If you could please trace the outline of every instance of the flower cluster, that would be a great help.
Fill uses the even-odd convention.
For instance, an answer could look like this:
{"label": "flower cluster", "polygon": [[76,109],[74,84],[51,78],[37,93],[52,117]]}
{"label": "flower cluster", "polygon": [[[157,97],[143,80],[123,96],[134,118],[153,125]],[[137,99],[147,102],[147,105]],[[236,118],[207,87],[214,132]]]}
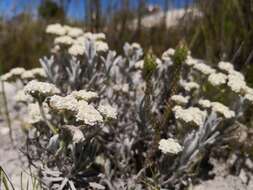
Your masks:
{"label": "flower cluster", "polygon": [[159,148],[164,154],[168,153],[173,154],[177,154],[183,150],[183,148],[175,139],[169,138],[167,139],[161,139],[159,143]]}
{"label": "flower cluster", "polygon": [[178,104],[182,104],[183,105],[188,103],[190,97],[186,97],[179,95],[174,95],[171,97],[171,101],[172,100]]}
{"label": "flower cluster", "polygon": [[1,76],[1,78],[0,78],[2,81],[11,82],[19,80],[24,81],[29,81],[35,79],[44,79],[46,78],[46,74],[44,70],[41,68],[35,68],[30,70],[26,70],[23,68],[15,68],[13,69],[12,69],[7,73]]}
{"label": "flower cluster", "polygon": [[196,107],[191,107],[184,109],[180,106],[175,106],[173,109],[174,114],[176,119],[180,119],[187,123],[193,123],[200,127],[203,126],[204,123],[207,116],[207,112],[205,111],[203,111]]}
{"label": "flower cluster", "polygon": [[220,73],[213,73],[209,75],[208,80],[213,86],[218,86],[222,84],[225,84],[227,80],[227,75]]}
{"label": "flower cluster", "polygon": [[77,99],[79,100],[83,100],[88,101],[98,98],[98,94],[95,92],[83,90],[79,90],[81,91],[74,91],[70,94],[73,96]]}
{"label": "flower cluster", "polygon": [[64,97],[57,95],[55,95],[50,98],[49,103],[50,108],[51,108],[57,111],[65,111],[76,112],[77,110],[77,106],[78,102],[74,97],[70,95]]}
{"label": "flower cluster", "polygon": [[211,104],[212,110],[223,115],[224,117],[228,119],[233,117],[235,116],[235,112],[229,109],[229,108],[218,102],[212,102]]}
{"label": "flower cluster", "polygon": [[23,68],[15,68],[11,70],[7,73],[1,76],[1,80],[6,81],[11,81],[16,80],[16,79],[21,77],[21,76],[25,71],[25,69]]}
{"label": "flower cluster", "polygon": [[60,92],[60,90],[54,85],[49,83],[32,80],[24,87],[24,91],[25,93],[30,95],[34,97],[35,98],[46,97],[61,93]]}
{"label": "flower cluster", "polygon": [[[210,154],[218,139],[227,133],[226,129],[233,125],[249,121],[244,115],[243,106],[253,102],[253,89],[246,85],[245,77],[228,62],[219,62],[217,67],[208,65],[202,60],[194,59],[185,47],[171,48],[165,51],[160,58],[150,53],[145,55],[141,45],[135,42],[131,43],[125,43],[122,55],[118,55],[115,51],[110,51],[108,45],[105,41],[105,34],[85,32],[83,29],[59,24],[52,24],[47,27],[46,32],[54,35],[54,46],[52,50],[53,57],[48,58],[44,57],[40,61],[42,68],[27,70],[20,68],[13,69],[0,78],[5,81],[11,81],[20,80],[24,89],[19,90],[15,98],[17,102],[25,103],[17,106],[28,106],[28,116],[23,118],[31,125],[33,130],[28,132],[26,150],[33,150],[27,154],[32,162],[41,164],[41,179],[46,181],[47,189],[66,189],[74,187],[87,189],[89,185],[109,189],[119,189],[126,188],[131,189],[129,184],[140,190],[148,189],[146,185],[136,180],[136,176],[140,176],[149,180],[156,189],[167,189],[181,185],[186,186],[187,180],[193,178],[190,172],[195,169],[194,165],[200,163],[205,156]],[[153,180],[148,175],[151,165],[160,177]]]}
{"label": "flower cluster", "polygon": [[199,89],[199,84],[195,82],[189,82],[182,80],[181,79],[180,84],[186,91],[190,91],[195,89]]}
{"label": "flower cluster", "polygon": [[78,112],[76,116],[76,120],[79,121],[84,122],[85,124],[93,126],[94,125],[103,122],[103,118],[101,114],[91,105],[90,105],[85,101],[82,100],[78,102]]}
{"label": "flower cluster", "polygon": [[68,48],[68,52],[70,55],[77,56],[87,54],[89,50],[87,48],[86,43],[90,41],[94,42],[94,46],[95,46],[97,52],[105,52],[109,50],[108,44],[102,40],[105,40],[105,34],[103,33],[93,33],[87,32],[85,33],[82,29],[77,27],[73,27],[66,25],[62,26],[61,24],[53,24],[48,26],[46,30],[47,33],[57,35],[57,36],[54,40],[55,45],[51,51],[51,52],[58,53],[61,48],[61,46],[67,46]]}

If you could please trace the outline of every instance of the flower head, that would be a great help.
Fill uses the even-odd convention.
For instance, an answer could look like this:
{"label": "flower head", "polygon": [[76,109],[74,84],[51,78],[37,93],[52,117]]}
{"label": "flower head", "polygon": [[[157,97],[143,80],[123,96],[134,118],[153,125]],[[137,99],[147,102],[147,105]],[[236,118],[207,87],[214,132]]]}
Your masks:
{"label": "flower head", "polygon": [[46,97],[61,93],[60,92],[60,91],[55,85],[48,83],[44,82],[40,82],[33,80],[34,81],[30,81],[24,88],[24,91],[25,93],[30,95],[36,98],[40,98],[44,99]]}
{"label": "flower head", "polygon": [[90,101],[90,100],[98,98],[98,94],[95,92],[83,90],[78,90],[80,91],[74,91],[70,94],[73,96],[77,99],[80,100]]}
{"label": "flower head", "polygon": [[93,126],[94,125],[98,123],[99,123],[103,122],[103,118],[99,112],[91,105],[89,105],[89,103],[83,100],[78,102],[78,112],[76,116],[76,120],[79,121],[84,122],[85,124]]}
{"label": "flower head", "polygon": [[69,54],[74,56],[83,55],[85,52],[85,46],[83,45],[77,44],[73,44],[68,50]]}
{"label": "flower head", "polygon": [[225,84],[227,80],[227,75],[220,73],[213,73],[209,75],[208,80],[213,86],[218,86],[222,84]]}
{"label": "flower head", "polygon": [[222,61],[218,63],[219,70],[220,69],[224,71],[227,71],[229,73],[232,71],[234,71],[234,66],[229,62],[224,62]]}
{"label": "flower head", "polygon": [[174,95],[171,97],[171,101],[172,100],[177,103],[183,105],[187,104],[189,100],[190,97],[188,96],[185,97],[180,95]]}
{"label": "flower head", "polygon": [[104,117],[115,119],[117,118],[117,109],[112,107],[109,105],[99,105],[98,110]]}
{"label": "flower head", "polygon": [[66,28],[64,28],[61,24],[57,23],[58,24],[52,24],[47,26],[46,31],[46,33],[58,35],[62,36],[60,35],[65,35],[67,31],[66,32]]}
{"label": "flower head", "polygon": [[229,109],[229,108],[222,104],[218,102],[212,102],[211,104],[212,110],[216,112],[221,114],[227,119],[231,118],[235,116],[235,112]]}
{"label": "flower head", "polygon": [[180,83],[180,84],[186,91],[190,91],[194,89],[198,89],[199,88],[199,84],[195,82],[189,82],[181,80]]}
{"label": "flower head", "polygon": [[252,103],[253,103],[253,94],[246,94],[244,97],[244,98]]}
{"label": "flower head", "polygon": [[187,123],[194,123],[199,126],[203,126],[205,120],[207,115],[206,111],[203,111],[196,107],[190,107],[186,109],[184,109],[180,106],[175,106],[173,109],[174,114],[176,119],[180,119]]}
{"label": "flower head", "polygon": [[228,75],[228,82],[227,84],[231,89],[233,91],[236,93],[240,93],[246,89],[246,83],[244,79],[244,76],[240,73],[236,71],[232,72]]}
{"label": "flower head", "polygon": [[199,105],[204,108],[210,108],[211,106],[211,102],[208,100],[204,99],[200,99],[198,102]]}
{"label": "flower head", "polygon": [[69,36],[65,35],[67,36],[60,36],[54,39],[54,43],[57,44],[59,44],[70,45],[74,43],[74,39]]}
{"label": "flower head", "polygon": [[169,153],[172,154],[177,154],[183,150],[183,148],[175,139],[169,138],[167,139],[161,139],[159,143],[159,147],[158,148],[165,154]]}
{"label": "flower head", "polygon": [[98,52],[105,52],[109,50],[109,47],[107,43],[102,41],[96,41],[95,44],[97,53]]}
{"label": "flower head", "polygon": [[106,35],[103,33],[96,33],[94,34],[93,35],[95,40],[105,40],[106,39]]}
{"label": "flower head", "polygon": [[69,35],[71,37],[76,38],[74,37],[78,37],[82,35],[83,35],[83,30],[79,28],[75,27],[69,27],[67,31],[67,35]]}
{"label": "flower head", "polygon": [[35,78],[45,78],[46,77],[46,73],[44,69],[42,68],[35,68],[30,70],[34,77]]}
{"label": "flower head", "polygon": [[185,64],[189,66],[195,66],[193,65],[198,64],[199,60],[193,58],[189,55],[188,55],[185,61]]}
{"label": "flower head", "polygon": [[51,97],[49,101],[49,106],[53,109],[59,111],[65,111],[76,112],[78,109],[78,102],[74,97],[70,95],[64,97],[57,95],[55,95]]}
{"label": "flower head", "polygon": [[203,63],[196,63],[198,64],[194,64],[193,68],[196,70],[197,70],[202,73],[206,75],[209,75],[215,73],[215,69],[214,69],[207,65]]}
{"label": "flower head", "polygon": [[11,82],[11,81],[15,81],[16,79],[21,78],[21,76],[25,71],[25,69],[23,68],[18,67],[13,69],[12,69],[7,73],[1,76],[1,80]]}

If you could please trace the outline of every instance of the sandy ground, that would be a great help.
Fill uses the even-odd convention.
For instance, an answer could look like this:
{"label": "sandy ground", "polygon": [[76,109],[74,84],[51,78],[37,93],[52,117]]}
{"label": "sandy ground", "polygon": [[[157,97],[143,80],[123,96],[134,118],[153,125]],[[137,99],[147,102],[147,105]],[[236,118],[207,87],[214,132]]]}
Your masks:
{"label": "sandy ground", "polygon": [[[22,174],[22,180],[25,185],[28,179],[30,180],[28,176],[28,168],[27,161],[25,157],[21,152],[21,148],[25,141],[25,137],[21,129],[20,124],[17,118],[17,113],[14,109],[14,105],[13,105],[11,100],[15,94],[16,89],[10,85],[6,84],[5,87],[8,103],[9,101],[8,108],[10,112],[11,124],[13,136],[14,141],[12,143],[9,136],[9,129],[6,121],[6,117],[4,112],[3,101],[0,102],[0,110],[1,108],[0,117],[0,165],[5,171],[8,175],[16,189],[21,189],[21,172]],[[0,93],[1,96],[1,90]]]}

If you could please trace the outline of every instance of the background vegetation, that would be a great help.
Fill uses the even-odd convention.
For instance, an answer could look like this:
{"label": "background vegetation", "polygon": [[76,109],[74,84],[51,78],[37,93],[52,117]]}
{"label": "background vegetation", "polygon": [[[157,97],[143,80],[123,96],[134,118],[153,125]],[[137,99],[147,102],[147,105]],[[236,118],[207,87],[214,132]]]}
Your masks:
{"label": "background vegetation", "polygon": [[[101,0],[84,0],[83,18],[75,19],[67,14],[70,4],[74,2],[70,0],[45,0],[41,1],[33,1],[29,2],[29,8],[25,7],[20,11],[11,13],[9,17],[2,15],[0,22],[0,61],[3,66],[4,72],[15,66],[21,66],[27,68],[31,68],[38,64],[38,59],[49,52],[49,43],[51,39],[45,36],[44,32],[45,26],[49,23],[61,22],[59,23],[82,26],[86,31],[101,32],[106,32],[108,41],[111,48],[120,51],[125,41],[131,42],[136,41],[140,43],[147,52],[152,44],[153,52],[159,55],[164,51],[170,47],[175,47],[182,40],[186,42],[195,57],[207,59],[210,63],[215,64],[221,59],[233,62],[237,69],[242,71],[246,74],[248,82],[253,83],[253,68],[252,64],[253,60],[253,4],[252,0],[218,0],[195,0],[189,5],[193,6],[201,12],[202,17],[194,18],[190,15],[186,15],[179,24],[173,27],[167,28],[163,22],[154,27],[148,28],[143,28],[140,23],[143,17],[149,13],[147,0],[122,0],[120,1],[108,0],[105,7]],[[172,8],[172,0],[162,0],[161,10],[166,12]],[[132,23],[133,19],[137,19],[137,27],[133,28]]]}

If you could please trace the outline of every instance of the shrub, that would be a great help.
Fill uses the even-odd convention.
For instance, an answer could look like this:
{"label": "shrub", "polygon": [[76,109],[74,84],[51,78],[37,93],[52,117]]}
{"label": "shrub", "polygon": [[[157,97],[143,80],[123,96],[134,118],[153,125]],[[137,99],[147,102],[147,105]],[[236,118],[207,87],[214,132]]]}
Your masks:
{"label": "shrub", "polygon": [[105,35],[101,33],[85,33],[79,28],[54,24],[47,27],[46,31],[56,36],[54,40],[51,57],[45,57],[40,60],[42,68],[30,70],[14,69],[0,78],[5,81],[21,82],[24,87],[15,99],[21,102],[20,107],[28,107],[29,115],[24,121],[32,126],[28,132],[26,145],[28,158],[39,170],[39,175],[45,188],[54,189],[64,188],[75,189],[86,189],[90,188],[107,189],[158,189],[162,188],[181,189],[190,184],[191,180],[197,178],[197,171],[201,169],[199,163],[218,146],[234,127],[239,127],[243,124],[250,125],[244,114],[253,101],[253,89],[247,86],[244,76],[240,72],[236,71],[230,62],[220,62],[215,68],[208,65],[202,60],[194,59],[183,43],[175,49],[168,49],[160,59],[150,52],[144,53],[139,43],[125,43],[122,56],[110,50],[105,40]]}

